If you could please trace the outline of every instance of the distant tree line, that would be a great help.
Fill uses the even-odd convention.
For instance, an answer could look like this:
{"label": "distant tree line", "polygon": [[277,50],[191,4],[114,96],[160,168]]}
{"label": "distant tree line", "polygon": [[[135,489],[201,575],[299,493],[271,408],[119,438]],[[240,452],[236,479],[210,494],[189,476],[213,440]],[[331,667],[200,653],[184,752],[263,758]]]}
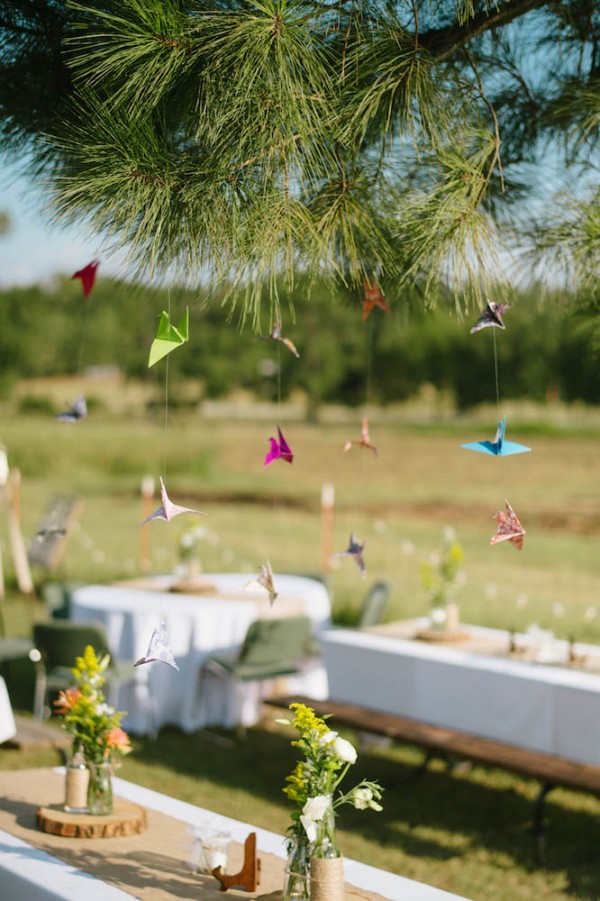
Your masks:
{"label": "distant tree line", "polygon": [[[363,323],[360,298],[349,293],[332,296],[331,287],[298,286],[291,300],[302,313],[295,322],[290,308],[281,330],[298,346],[300,360],[276,342],[260,340],[248,326],[242,329],[215,297],[210,301],[198,291],[147,289],[100,277],[89,300],[83,300],[79,283],[62,278],[53,285],[6,289],[0,293],[0,391],[8,397],[17,379],[72,374],[91,366],[118,365],[126,376],[162,385],[164,363],[147,369],[149,347],[155,335],[160,311],[170,306],[174,322],[190,306],[190,341],[169,356],[173,402],[177,401],[177,378],[201,380],[204,397],[219,398],[241,386],[263,399],[285,398],[298,388],[306,393],[313,415],[324,402],[358,406],[368,402],[383,405],[412,398],[425,383],[450,393],[461,411],[494,398],[493,343],[495,337],[503,399],[518,398],[540,401],[552,398],[600,405],[600,346],[596,317],[585,313],[564,293],[542,299],[536,288],[516,296],[505,318],[506,330],[491,329],[469,334],[479,312],[471,308],[463,317],[456,313],[453,299],[431,311],[423,310],[421,299],[407,294],[400,309],[396,302],[389,316],[376,308]],[[266,322],[261,334],[270,333]]]}

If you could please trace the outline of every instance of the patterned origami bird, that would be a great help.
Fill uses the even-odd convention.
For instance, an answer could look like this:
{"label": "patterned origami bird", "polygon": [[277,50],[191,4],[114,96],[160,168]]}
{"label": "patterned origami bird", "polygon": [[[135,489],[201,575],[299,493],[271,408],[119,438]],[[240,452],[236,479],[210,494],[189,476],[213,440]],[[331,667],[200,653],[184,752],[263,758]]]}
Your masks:
{"label": "patterned origami bird", "polygon": [[152,367],[156,363],[184,343],[188,341],[189,337],[189,308],[186,306],[186,310],[178,326],[174,326],[170,321],[169,313],[162,310],[156,336],[152,343],[149,355],[148,368]]}
{"label": "patterned origami bird", "polygon": [[384,298],[379,285],[375,278],[372,285],[364,275],[363,278],[363,285],[365,296],[362,309],[362,321],[364,322],[376,305],[386,313],[390,313],[390,309]]}
{"label": "patterned origami bird", "polygon": [[82,394],[73,403],[69,409],[55,416],[58,421],[65,422],[76,422],[87,416],[87,406],[85,398]]}
{"label": "patterned origami bird", "polygon": [[265,563],[260,565],[260,573],[258,577],[250,581],[244,585],[244,589],[250,591],[268,591],[271,607],[279,593],[275,590],[273,574],[270,562]]}
{"label": "patterned origami bird", "polygon": [[470,329],[470,333],[472,334],[486,327],[497,327],[505,330],[505,326],[502,317],[511,307],[507,304],[503,304],[487,301],[486,307],[482,312],[474,326]]}
{"label": "patterned origami bird", "polygon": [[134,667],[151,662],[162,662],[179,671],[179,669],[170,646],[165,623],[161,622],[160,628],[153,631],[146,654],[134,663]]}
{"label": "patterned origami bird", "polygon": [[287,347],[295,357],[299,358],[300,355],[296,347],[291,340],[282,336],[281,331],[281,325],[279,322],[275,322],[270,335],[258,336],[260,340],[272,340],[281,343]]}
{"label": "patterned origami bird", "polygon": [[369,433],[368,419],[363,416],[362,423],[361,439],[357,441],[353,440],[348,440],[343,447],[343,452],[348,452],[354,444],[356,445],[372,451],[376,457],[379,456],[379,449],[371,441]]}
{"label": "patterned origami bird", "polygon": [[472,450],[491,455],[504,456],[523,453],[532,451],[530,447],[513,442],[505,441],[504,437],[506,426],[506,417],[498,423],[498,427],[493,441],[483,441],[468,443],[461,446],[463,448]]}
{"label": "patterned origami bird", "polygon": [[168,522],[176,516],[186,512],[202,515],[206,515],[201,511],[174,504],[168,496],[162,477],[160,479],[162,505],[141,523],[140,527],[155,519],[162,519]]}
{"label": "patterned origami bird", "polygon": [[507,540],[519,550],[523,550],[524,541],[524,537],[526,533],[519,520],[508,501],[505,498],[506,514],[500,509],[495,515],[498,521],[497,532],[491,539],[490,543],[493,545],[505,540]]}
{"label": "patterned origami bird", "polygon": [[283,435],[281,430],[278,426],[278,440],[270,436],[270,449],[265,457],[264,466],[268,465],[276,459],[282,459],[292,464],[293,459],[293,454]]}
{"label": "patterned origami bird", "polygon": [[335,553],[331,556],[335,557],[350,556],[354,558],[361,574],[362,579],[366,577],[366,570],[363,553],[366,542],[359,542],[353,533],[351,533],[349,540],[348,548],[342,552]]}
{"label": "patterned origami bird", "polygon": [[99,261],[95,260],[73,274],[71,279],[80,278],[82,285],[84,298],[87,298],[91,292],[94,286],[97,270],[99,265]]}

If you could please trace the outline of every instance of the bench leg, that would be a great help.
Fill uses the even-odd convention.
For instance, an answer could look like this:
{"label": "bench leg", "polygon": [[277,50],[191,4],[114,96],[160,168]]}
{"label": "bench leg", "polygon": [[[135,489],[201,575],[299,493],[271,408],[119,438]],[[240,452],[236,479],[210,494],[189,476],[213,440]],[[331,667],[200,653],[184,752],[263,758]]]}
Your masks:
{"label": "bench leg", "polygon": [[533,826],[536,859],[541,865],[546,865],[545,831],[544,828],[544,803],[547,796],[554,787],[552,784],[544,783],[541,788],[535,800]]}

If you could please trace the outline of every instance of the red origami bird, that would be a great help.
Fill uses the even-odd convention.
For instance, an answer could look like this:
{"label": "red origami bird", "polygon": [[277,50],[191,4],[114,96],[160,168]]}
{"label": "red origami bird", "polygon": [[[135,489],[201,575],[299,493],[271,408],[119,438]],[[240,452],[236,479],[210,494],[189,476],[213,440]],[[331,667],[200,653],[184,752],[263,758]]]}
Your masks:
{"label": "red origami bird", "polygon": [[96,276],[96,272],[100,262],[95,260],[73,274],[72,279],[79,278],[81,279],[84,297],[87,298],[93,289]]}
{"label": "red origami bird", "polygon": [[525,531],[519,520],[508,501],[505,498],[506,513],[500,510],[494,515],[498,521],[497,532],[491,539],[490,544],[496,544],[502,541],[507,540],[519,550],[523,550]]}
{"label": "red origami bird", "polygon": [[362,314],[362,319],[363,323],[376,305],[386,313],[390,313],[390,309],[384,298],[379,285],[375,278],[372,285],[364,275],[363,277],[363,285],[365,296],[363,303]]}

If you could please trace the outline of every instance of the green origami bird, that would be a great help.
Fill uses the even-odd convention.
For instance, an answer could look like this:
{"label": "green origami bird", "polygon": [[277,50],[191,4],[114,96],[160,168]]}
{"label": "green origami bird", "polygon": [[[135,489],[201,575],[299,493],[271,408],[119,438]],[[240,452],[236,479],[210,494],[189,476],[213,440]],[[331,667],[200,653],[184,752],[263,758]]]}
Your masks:
{"label": "green origami bird", "polygon": [[157,362],[179,346],[188,341],[189,335],[189,308],[186,306],[186,311],[177,327],[170,323],[169,315],[166,311],[162,311],[156,337],[152,343],[149,356],[148,369]]}

